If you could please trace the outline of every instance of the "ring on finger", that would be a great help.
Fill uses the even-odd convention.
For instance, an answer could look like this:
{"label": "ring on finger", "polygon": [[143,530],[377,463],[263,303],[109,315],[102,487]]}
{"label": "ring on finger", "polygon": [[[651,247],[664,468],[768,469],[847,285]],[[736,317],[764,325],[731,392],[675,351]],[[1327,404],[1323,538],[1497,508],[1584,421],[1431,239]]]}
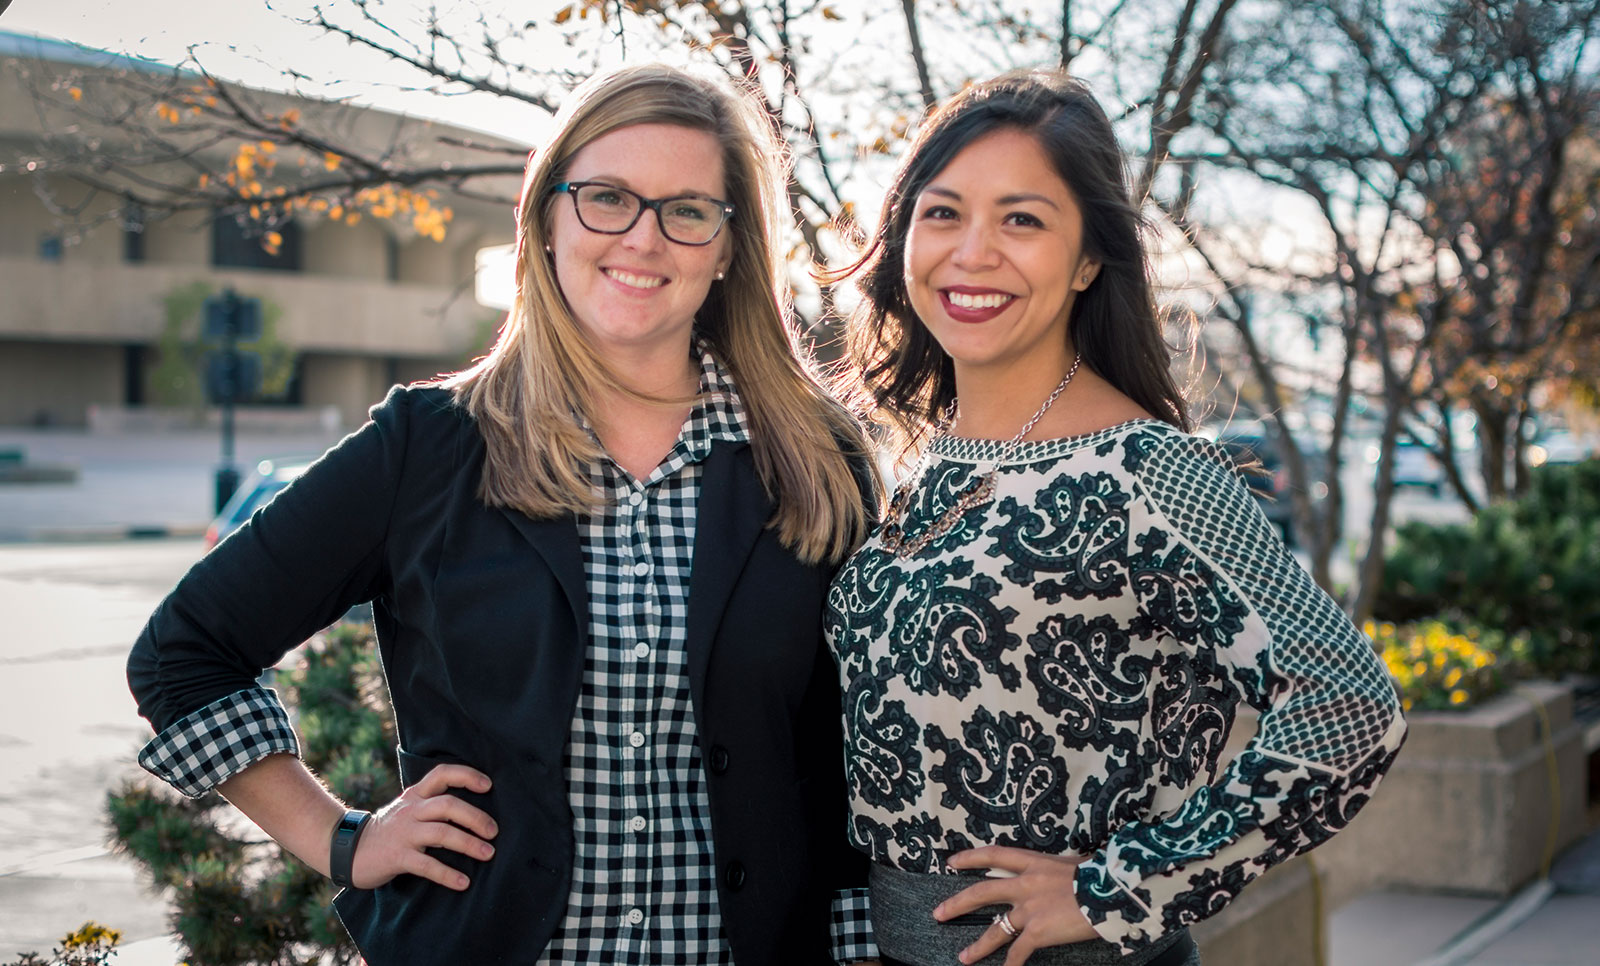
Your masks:
{"label": "ring on finger", "polygon": [[1019,934],[1019,930],[1013,925],[1009,917],[1009,909],[995,916],[992,922],[996,925],[1010,938],[1014,938]]}

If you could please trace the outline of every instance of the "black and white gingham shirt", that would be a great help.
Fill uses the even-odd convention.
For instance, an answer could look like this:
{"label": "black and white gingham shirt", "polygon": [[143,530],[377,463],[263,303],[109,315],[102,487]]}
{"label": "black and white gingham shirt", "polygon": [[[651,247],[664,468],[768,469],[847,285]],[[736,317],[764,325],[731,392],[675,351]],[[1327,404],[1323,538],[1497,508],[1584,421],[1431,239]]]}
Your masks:
{"label": "black and white gingham shirt", "polygon": [[[701,464],[715,443],[745,442],[749,434],[735,388],[709,353],[701,355],[701,395],[671,452],[646,480],[637,480],[608,459],[590,468],[590,479],[609,499],[603,509],[578,521],[590,605],[588,653],[564,762],[574,822],[575,857],[568,913],[538,961],[543,964],[601,963],[640,966],[733,964],[717,896],[707,787],[698,745],[686,664],[687,597],[694,544]],[[221,699],[173,724],[147,746],[140,758],[145,767],[186,794],[199,795],[265,755],[299,748],[274,692],[251,688]],[[839,963],[876,958],[864,888],[838,892],[832,914],[833,953]]]}

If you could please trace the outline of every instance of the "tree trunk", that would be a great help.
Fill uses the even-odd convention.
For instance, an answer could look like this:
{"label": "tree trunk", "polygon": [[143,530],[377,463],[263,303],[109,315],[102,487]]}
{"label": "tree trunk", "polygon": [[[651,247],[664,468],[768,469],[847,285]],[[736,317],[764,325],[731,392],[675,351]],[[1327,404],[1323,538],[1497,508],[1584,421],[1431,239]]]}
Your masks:
{"label": "tree trunk", "polygon": [[1376,473],[1373,510],[1370,521],[1368,546],[1360,569],[1355,597],[1351,609],[1352,619],[1359,625],[1371,617],[1374,603],[1384,573],[1387,531],[1389,526],[1394,486],[1394,458],[1404,402],[1398,389],[1386,378],[1385,395],[1386,409],[1380,443],[1380,455]]}
{"label": "tree trunk", "polygon": [[1506,497],[1507,414],[1480,396],[1475,395],[1470,402],[1478,421],[1477,430],[1480,454],[1480,466],[1487,499],[1490,503]]}
{"label": "tree trunk", "polygon": [[1528,437],[1528,425],[1532,412],[1525,398],[1519,405],[1513,422],[1514,430],[1511,445],[1511,454],[1514,485],[1513,493],[1518,497],[1527,493],[1531,485],[1527,455]]}

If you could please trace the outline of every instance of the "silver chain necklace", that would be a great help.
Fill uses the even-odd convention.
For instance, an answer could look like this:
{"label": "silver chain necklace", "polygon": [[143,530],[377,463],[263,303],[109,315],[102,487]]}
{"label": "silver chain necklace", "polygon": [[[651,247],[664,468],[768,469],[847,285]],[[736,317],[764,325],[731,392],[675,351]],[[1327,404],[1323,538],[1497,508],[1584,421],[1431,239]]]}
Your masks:
{"label": "silver chain necklace", "polygon": [[907,539],[901,525],[908,506],[911,493],[915,491],[927,469],[936,443],[947,436],[959,412],[957,399],[952,401],[936,433],[905,480],[896,488],[880,538],[884,548],[902,559],[913,557],[952,529],[972,509],[993,499],[998,469],[1012,458],[1024,440],[1068,386],[1078,370],[1082,353],[1076,355],[1066,375],[1044,401],[1039,409],[1006,445],[996,462],[985,472],[975,477],[956,497],[955,502],[916,538]]}

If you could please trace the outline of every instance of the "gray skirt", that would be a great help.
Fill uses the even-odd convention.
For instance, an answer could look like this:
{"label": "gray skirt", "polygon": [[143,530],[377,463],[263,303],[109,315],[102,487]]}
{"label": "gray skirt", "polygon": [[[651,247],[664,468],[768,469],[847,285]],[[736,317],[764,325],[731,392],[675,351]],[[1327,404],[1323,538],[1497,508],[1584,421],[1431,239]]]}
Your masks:
{"label": "gray skirt", "polygon": [[[942,923],[933,920],[932,909],[942,901],[985,878],[978,873],[948,875],[909,873],[874,861],[870,868],[871,915],[876,941],[886,961],[893,960],[912,966],[960,966],[959,952],[977,940],[1006,906],[990,906]],[[1200,958],[1186,929],[1167,934],[1134,956],[1123,956],[1117,946],[1100,939],[1038,949],[1027,959],[1028,966],[1199,966]],[[979,962],[978,966],[1002,966],[1007,948],[1003,947]]]}

